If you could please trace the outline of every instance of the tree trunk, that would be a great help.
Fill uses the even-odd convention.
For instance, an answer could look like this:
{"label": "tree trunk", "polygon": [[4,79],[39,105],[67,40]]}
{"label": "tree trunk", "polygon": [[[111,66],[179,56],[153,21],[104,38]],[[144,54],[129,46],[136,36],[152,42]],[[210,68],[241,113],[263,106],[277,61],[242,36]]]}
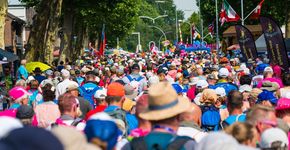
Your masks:
{"label": "tree trunk", "polygon": [[33,26],[30,35],[28,42],[28,47],[26,53],[26,59],[29,61],[40,61],[44,62],[44,61],[50,64],[51,64],[53,56],[52,55],[53,47],[57,32],[60,14],[61,14],[61,10],[62,0],[42,0],[39,5],[39,10],[38,8],[37,13],[33,22]]}
{"label": "tree trunk", "polygon": [[6,0],[1,0],[0,3],[0,48],[5,49],[5,43],[4,30],[6,17],[7,9],[8,1]]}

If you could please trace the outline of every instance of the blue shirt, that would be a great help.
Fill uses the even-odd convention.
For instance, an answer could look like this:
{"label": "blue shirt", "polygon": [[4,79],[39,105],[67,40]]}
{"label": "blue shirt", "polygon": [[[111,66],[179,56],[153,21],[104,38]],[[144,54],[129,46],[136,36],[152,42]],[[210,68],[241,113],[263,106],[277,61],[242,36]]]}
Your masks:
{"label": "blue shirt", "polygon": [[218,83],[211,87],[211,89],[215,89],[219,87],[224,88],[227,96],[228,96],[229,92],[233,90],[238,90],[238,87],[235,85],[230,83],[224,82],[222,83]]}
{"label": "blue shirt", "polygon": [[245,122],[246,120],[246,114],[242,114],[238,115],[231,115],[224,120],[224,121],[230,125],[231,125],[236,122]]}
{"label": "blue shirt", "polygon": [[37,80],[39,84],[44,80],[46,79],[46,77],[41,75],[36,75],[33,77]]}
{"label": "blue shirt", "polygon": [[22,77],[23,75],[26,80],[28,77],[28,72],[25,67],[26,66],[21,65],[18,69],[17,73],[18,77],[18,79],[22,79],[21,75]]}

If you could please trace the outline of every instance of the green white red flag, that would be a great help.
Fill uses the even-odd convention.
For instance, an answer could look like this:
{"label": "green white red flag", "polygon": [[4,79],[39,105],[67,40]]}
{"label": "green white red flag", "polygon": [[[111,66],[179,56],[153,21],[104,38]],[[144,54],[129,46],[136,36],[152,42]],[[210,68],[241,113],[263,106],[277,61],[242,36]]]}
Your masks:
{"label": "green white red flag", "polygon": [[265,1],[263,0],[257,5],[257,6],[254,10],[252,14],[251,15],[251,19],[258,19],[260,15],[263,2]]}
{"label": "green white red flag", "polygon": [[224,23],[225,22],[235,22],[240,20],[240,17],[234,10],[226,0],[224,0],[222,6],[220,14],[220,21],[222,26]]}

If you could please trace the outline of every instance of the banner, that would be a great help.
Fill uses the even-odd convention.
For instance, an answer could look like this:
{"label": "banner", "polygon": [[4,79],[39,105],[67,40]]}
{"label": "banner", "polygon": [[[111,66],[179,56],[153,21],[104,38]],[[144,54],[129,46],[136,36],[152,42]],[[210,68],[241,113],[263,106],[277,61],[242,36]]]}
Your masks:
{"label": "banner", "polygon": [[279,66],[283,67],[284,69],[288,71],[289,66],[289,62],[287,53],[286,48],[283,37],[282,32],[279,26],[272,18],[268,17],[260,17],[260,21],[264,35],[266,42],[268,54],[269,57],[272,62],[276,62]]}
{"label": "banner", "polygon": [[235,27],[236,29],[237,39],[239,43],[241,51],[246,58],[246,59],[250,59],[255,60],[257,57],[257,51],[255,43],[255,41],[252,34],[251,33],[245,26],[241,25],[236,25]]}

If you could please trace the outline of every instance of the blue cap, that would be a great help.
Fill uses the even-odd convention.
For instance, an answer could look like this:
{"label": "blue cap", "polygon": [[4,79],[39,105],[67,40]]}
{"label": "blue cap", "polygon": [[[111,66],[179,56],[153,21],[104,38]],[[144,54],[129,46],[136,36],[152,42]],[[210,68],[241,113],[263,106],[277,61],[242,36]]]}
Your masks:
{"label": "blue cap", "polygon": [[264,91],[258,95],[258,101],[257,99],[256,103],[259,103],[263,101],[267,101],[271,102],[271,103],[276,105],[278,101],[279,100],[275,97],[274,93],[266,90],[262,90]]}

